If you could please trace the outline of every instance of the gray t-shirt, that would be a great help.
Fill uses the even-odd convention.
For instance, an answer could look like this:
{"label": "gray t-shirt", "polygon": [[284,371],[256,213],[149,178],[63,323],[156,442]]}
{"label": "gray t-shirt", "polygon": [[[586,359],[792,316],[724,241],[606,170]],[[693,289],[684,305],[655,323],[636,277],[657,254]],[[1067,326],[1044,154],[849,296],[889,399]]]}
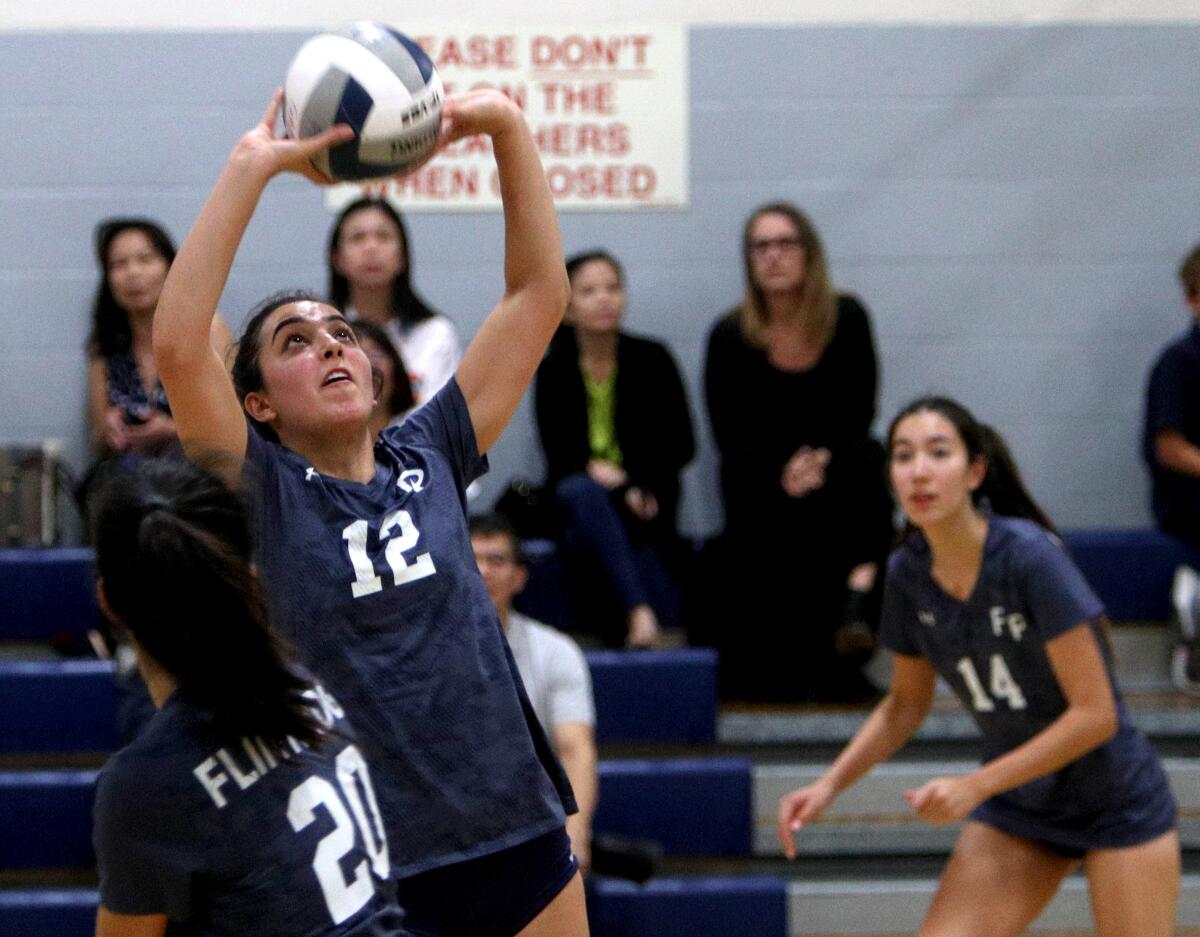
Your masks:
{"label": "gray t-shirt", "polygon": [[510,611],[506,633],[512,653],[536,715],[547,735],[564,723],[581,723],[592,727],[596,721],[590,675],[584,656],[575,641],[563,633],[514,611]]}

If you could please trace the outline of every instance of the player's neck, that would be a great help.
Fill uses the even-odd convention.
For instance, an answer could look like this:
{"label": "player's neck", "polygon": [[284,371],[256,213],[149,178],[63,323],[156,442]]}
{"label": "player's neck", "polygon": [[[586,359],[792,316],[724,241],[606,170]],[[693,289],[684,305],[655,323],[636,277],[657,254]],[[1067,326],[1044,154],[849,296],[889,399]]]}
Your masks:
{"label": "player's neck", "polygon": [[932,552],[932,569],[935,580],[948,593],[960,599],[965,599],[970,596],[981,569],[988,528],[988,518],[968,503],[962,512],[921,528]]}
{"label": "player's neck", "polygon": [[317,473],[324,476],[359,482],[365,484],[370,482],[375,476],[374,441],[375,437],[367,423],[348,428],[341,432],[326,432],[318,437],[292,437],[281,435],[283,445],[305,458]]}
{"label": "player's neck", "polygon": [[391,320],[391,284],[375,287],[350,287],[349,300],[358,319],[383,327]]}
{"label": "player's neck", "polygon": [[167,700],[175,691],[178,687],[177,682],[160,666],[143,652],[139,652],[137,657],[139,669],[147,690],[156,709],[161,709]]}

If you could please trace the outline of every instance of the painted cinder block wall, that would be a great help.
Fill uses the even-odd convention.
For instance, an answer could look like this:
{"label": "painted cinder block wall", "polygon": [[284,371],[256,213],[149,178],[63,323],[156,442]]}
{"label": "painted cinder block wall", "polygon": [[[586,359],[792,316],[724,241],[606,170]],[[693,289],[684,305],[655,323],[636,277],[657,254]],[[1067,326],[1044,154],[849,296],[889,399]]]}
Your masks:
{"label": "painted cinder block wall", "polygon": [[[1037,495],[1063,527],[1148,524],[1145,475],[1138,452],[1142,389],[1151,358],[1189,320],[1173,276],[1181,255],[1200,238],[1200,113],[1200,24],[1112,23],[695,26],[689,30],[691,206],[672,212],[563,213],[567,251],[600,245],[626,260],[629,283],[628,327],[669,341],[688,380],[702,453],[688,472],[684,522],[690,532],[709,533],[720,525],[713,457],[700,390],[704,338],[713,319],[736,300],[742,286],[737,238],[750,206],[778,196],[794,200],[812,214],[825,237],[836,283],[860,296],[873,313],[883,370],[881,421],[911,395],[937,390],[958,395],[1007,434]],[[157,216],[181,240],[236,137],[256,119],[305,31],[150,32],[117,28],[96,32],[0,32],[0,112],[6,138],[0,156],[0,441],[64,438],[74,468],[86,464],[84,342],[96,272],[90,234],[97,219],[121,212]],[[245,243],[221,306],[235,327],[256,298],[286,285],[322,288],[328,218],[316,189],[291,178],[272,185]],[[498,215],[415,214],[410,217],[415,280],[422,292],[471,336],[500,291],[501,229]],[[509,476],[542,472],[527,404],[495,448],[480,504],[488,504]]]}

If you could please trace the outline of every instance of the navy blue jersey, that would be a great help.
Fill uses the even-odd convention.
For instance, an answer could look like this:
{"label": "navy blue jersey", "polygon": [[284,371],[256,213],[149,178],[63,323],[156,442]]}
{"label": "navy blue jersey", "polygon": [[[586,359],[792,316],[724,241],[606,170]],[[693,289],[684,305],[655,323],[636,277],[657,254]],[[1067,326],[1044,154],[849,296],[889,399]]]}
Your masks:
{"label": "navy blue jersey", "polygon": [[250,434],[246,470],[259,555],[274,622],[297,648],[300,658],[345,704],[374,770],[397,878],[515,845],[564,824],[564,807],[575,809],[570,789],[520,686],[499,622],[476,567],[467,528],[465,487],[486,470],[486,459],[478,453],[466,402],[454,379],[399,427],[387,429],[375,448],[376,476],[367,484],[320,476],[301,455]]}
{"label": "navy blue jersey", "polygon": [[275,750],[257,738],[223,739],[213,732],[210,713],[190,703],[179,691],[171,696],[133,743],[113,756],[99,775],[94,812],[94,843],[100,871],[100,904],[114,913],[133,915],[167,914],[169,934],[350,937],[381,937],[404,934],[388,876],[389,854],[370,772],[345,723],[343,711],[332,696],[314,687],[314,709],[331,734],[314,750],[294,743]]}
{"label": "navy blue jersey", "polygon": [[1116,702],[1119,726],[1115,738],[1058,771],[996,796],[984,805],[990,813],[1010,816],[1030,838],[1050,828],[1079,834],[1080,849],[1127,845],[1170,827],[1175,809],[1162,769],[1147,740],[1134,729],[1114,680],[1105,643],[1099,630],[1104,608],[1055,538],[1031,520],[991,516],[980,573],[971,596],[962,602],[944,593],[931,576],[931,554],[924,537],[915,532],[889,558],[880,639],[894,652],[928,659],[974,717],[983,735],[985,760],[991,760],[1031,739],[1064,713],[1066,701],[1045,650],[1045,642],[1086,623],[1101,646]]}

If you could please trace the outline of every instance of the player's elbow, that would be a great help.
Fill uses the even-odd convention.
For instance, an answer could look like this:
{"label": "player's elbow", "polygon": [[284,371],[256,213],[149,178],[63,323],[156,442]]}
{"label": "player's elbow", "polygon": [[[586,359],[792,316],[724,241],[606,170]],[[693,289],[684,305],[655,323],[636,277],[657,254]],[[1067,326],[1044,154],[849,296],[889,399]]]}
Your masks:
{"label": "player's elbow", "polygon": [[1105,744],[1115,737],[1119,729],[1119,717],[1115,702],[1111,697],[1107,699],[1088,706],[1085,711],[1088,733],[1089,750]]}

